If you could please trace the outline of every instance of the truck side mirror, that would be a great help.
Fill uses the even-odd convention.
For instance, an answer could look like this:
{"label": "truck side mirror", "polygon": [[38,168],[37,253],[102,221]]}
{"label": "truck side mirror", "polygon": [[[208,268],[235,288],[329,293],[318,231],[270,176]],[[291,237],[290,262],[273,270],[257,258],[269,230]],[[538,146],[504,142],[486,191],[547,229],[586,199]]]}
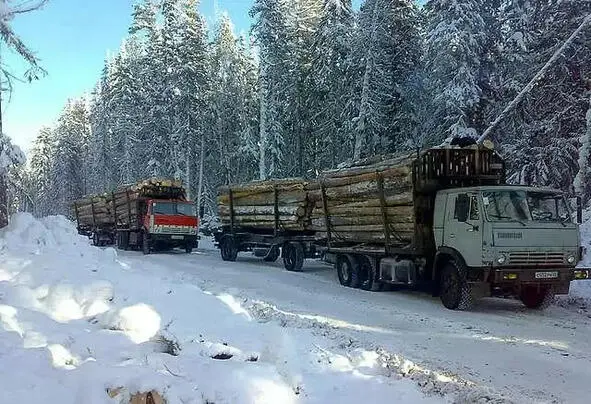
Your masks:
{"label": "truck side mirror", "polygon": [[201,218],[201,220],[204,216],[205,208],[203,205],[199,207],[199,218]]}
{"label": "truck side mirror", "polygon": [[470,203],[470,199],[467,194],[459,194],[456,199],[455,208],[455,212],[454,217],[460,222],[467,222],[469,215]]}

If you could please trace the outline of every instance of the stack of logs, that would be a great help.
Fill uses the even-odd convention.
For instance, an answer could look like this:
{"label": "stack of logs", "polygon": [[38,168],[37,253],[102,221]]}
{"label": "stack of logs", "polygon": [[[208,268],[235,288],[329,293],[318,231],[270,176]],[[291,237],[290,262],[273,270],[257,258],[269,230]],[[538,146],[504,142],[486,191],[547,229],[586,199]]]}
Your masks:
{"label": "stack of logs", "polygon": [[[309,202],[307,191],[307,184],[303,179],[292,179],[261,181],[231,187],[232,194],[233,214],[234,225],[247,228],[262,229],[267,229],[271,230],[275,228],[275,203],[277,203],[278,210],[278,229],[284,231],[306,231],[310,225],[310,214],[313,207]],[[232,219],[230,212],[230,187],[221,187],[218,194],[218,202],[219,214],[222,224],[229,225]]]}
{"label": "stack of logs", "polygon": [[97,226],[112,223],[111,209],[107,205],[105,195],[97,195],[84,198],[75,202],[73,206],[73,212],[78,221],[79,225],[88,226]]}
{"label": "stack of logs", "polygon": [[[377,161],[365,161],[322,173],[317,180],[307,182],[301,179],[260,181],[231,187],[234,217],[234,225],[238,227],[272,230],[275,224],[275,189],[277,193],[280,230],[308,231],[313,233],[319,238],[327,238],[329,227],[332,240],[340,241],[367,242],[383,243],[386,238],[385,223],[389,231],[391,244],[409,244],[414,233],[414,216],[411,166],[414,156],[405,155]],[[218,201],[220,219],[224,225],[230,224],[230,187],[222,187],[219,192]],[[327,211],[323,208],[326,202]],[[329,226],[326,221],[328,215]]]}
{"label": "stack of logs", "polygon": [[[324,187],[324,202],[321,193],[315,196],[315,207],[311,216],[312,229],[316,230],[319,237],[327,237],[327,216],[332,240],[339,241],[350,241],[374,243],[383,243],[386,239],[386,225],[389,233],[391,244],[407,245],[413,240],[415,219],[414,215],[412,181],[412,164],[414,156],[406,155],[375,161],[362,161],[347,167],[323,172],[317,180]],[[325,202],[327,211],[328,217],[324,209]]]}

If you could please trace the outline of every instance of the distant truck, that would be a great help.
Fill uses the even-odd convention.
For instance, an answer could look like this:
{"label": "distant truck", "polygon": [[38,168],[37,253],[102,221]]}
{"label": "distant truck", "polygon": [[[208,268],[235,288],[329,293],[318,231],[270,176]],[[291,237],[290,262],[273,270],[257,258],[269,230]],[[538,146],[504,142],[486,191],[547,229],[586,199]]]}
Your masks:
{"label": "distant truck", "polygon": [[301,270],[304,259],[322,255],[326,261],[334,264],[341,285],[379,292],[387,285],[428,286],[448,309],[468,309],[475,298],[490,296],[517,297],[529,308],[541,308],[548,304],[555,294],[567,294],[572,280],[589,278],[589,269],[576,268],[583,255],[576,216],[581,221],[580,202],[576,214],[564,194],[557,190],[505,184],[505,163],[489,142],[486,146],[473,144],[462,145],[452,144],[411,155],[388,156],[354,163],[336,170],[326,171],[310,182],[295,179],[252,183],[221,188],[218,202],[223,225],[216,238],[224,260],[234,261],[238,252],[251,250],[268,261],[277,259],[280,249],[287,270]]}
{"label": "distant truck", "polygon": [[199,220],[195,204],[186,198],[186,190],[179,181],[153,178],[130,185],[120,187],[110,193],[97,196],[88,196],[72,203],[72,210],[77,222],[78,232],[92,238],[94,246],[114,244],[121,249],[141,249],[145,255],[153,251],[177,248],[182,248],[188,253],[198,246],[198,230]]}

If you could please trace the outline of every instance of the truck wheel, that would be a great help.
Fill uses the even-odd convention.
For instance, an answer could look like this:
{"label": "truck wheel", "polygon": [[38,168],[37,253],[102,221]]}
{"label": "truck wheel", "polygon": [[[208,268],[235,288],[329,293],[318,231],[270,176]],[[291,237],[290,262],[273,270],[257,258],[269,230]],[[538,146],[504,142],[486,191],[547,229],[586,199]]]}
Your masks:
{"label": "truck wheel", "polygon": [[193,250],[193,246],[191,244],[187,244],[185,247],[185,251],[187,254],[191,254]]}
{"label": "truck wheel", "polygon": [[543,287],[539,288],[536,286],[524,286],[521,291],[520,295],[520,299],[527,308],[534,309],[539,309],[543,310],[550,306],[554,298],[554,294],[551,287]]}
{"label": "truck wheel", "polygon": [[144,232],[142,232],[142,251],[144,255],[149,255],[151,251],[151,247],[150,242],[148,235],[148,233]]}
{"label": "truck wheel", "polygon": [[238,253],[233,237],[224,237],[221,241],[220,246],[220,250],[221,256],[223,261],[228,261],[232,262],[236,261]]}
{"label": "truck wheel", "polygon": [[375,292],[383,290],[384,284],[379,281],[378,262],[375,258],[368,256],[360,256],[358,259],[359,264],[358,267],[358,271],[352,273],[353,277],[358,273],[360,287],[362,290],[371,291]]}
{"label": "truck wheel", "polygon": [[301,272],[303,267],[304,259],[304,252],[302,244],[297,242],[289,242],[284,245],[283,250],[283,260],[285,269],[292,272]]}
{"label": "truck wheel", "polygon": [[269,249],[269,250],[265,256],[264,255],[263,261],[268,262],[276,262],[280,255],[280,251],[279,247],[275,246],[274,246]]}
{"label": "truck wheel", "polygon": [[336,268],[339,281],[343,286],[356,288],[359,287],[359,276],[355,274],[358,272],[358,263],[357,259],[353,256],[349,254],[339,255],[337,258]]}
{"label": "truck wheel", "polygon": [[460,269],[454,261],[449,261],[443,266],[441,273],[441,280],[440,297],[443,304],[446,308],[453,310],[469,310],[472,306],[473,302],[470,285],[468,283],[466,279],[465,272]]}

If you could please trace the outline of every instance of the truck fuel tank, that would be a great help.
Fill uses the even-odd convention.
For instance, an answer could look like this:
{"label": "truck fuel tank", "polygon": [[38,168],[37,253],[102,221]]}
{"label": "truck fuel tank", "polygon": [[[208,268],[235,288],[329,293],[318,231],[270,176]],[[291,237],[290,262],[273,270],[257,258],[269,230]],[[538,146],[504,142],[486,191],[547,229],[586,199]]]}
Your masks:
{"label": "truck fuel tank", "polygon": [[417,279],[417,267],[413,261],[407,259],[391,258],[385,258],[380,261],[379,269],[380,267],[380,277],[382,281],[398,284],[413,285]]}

